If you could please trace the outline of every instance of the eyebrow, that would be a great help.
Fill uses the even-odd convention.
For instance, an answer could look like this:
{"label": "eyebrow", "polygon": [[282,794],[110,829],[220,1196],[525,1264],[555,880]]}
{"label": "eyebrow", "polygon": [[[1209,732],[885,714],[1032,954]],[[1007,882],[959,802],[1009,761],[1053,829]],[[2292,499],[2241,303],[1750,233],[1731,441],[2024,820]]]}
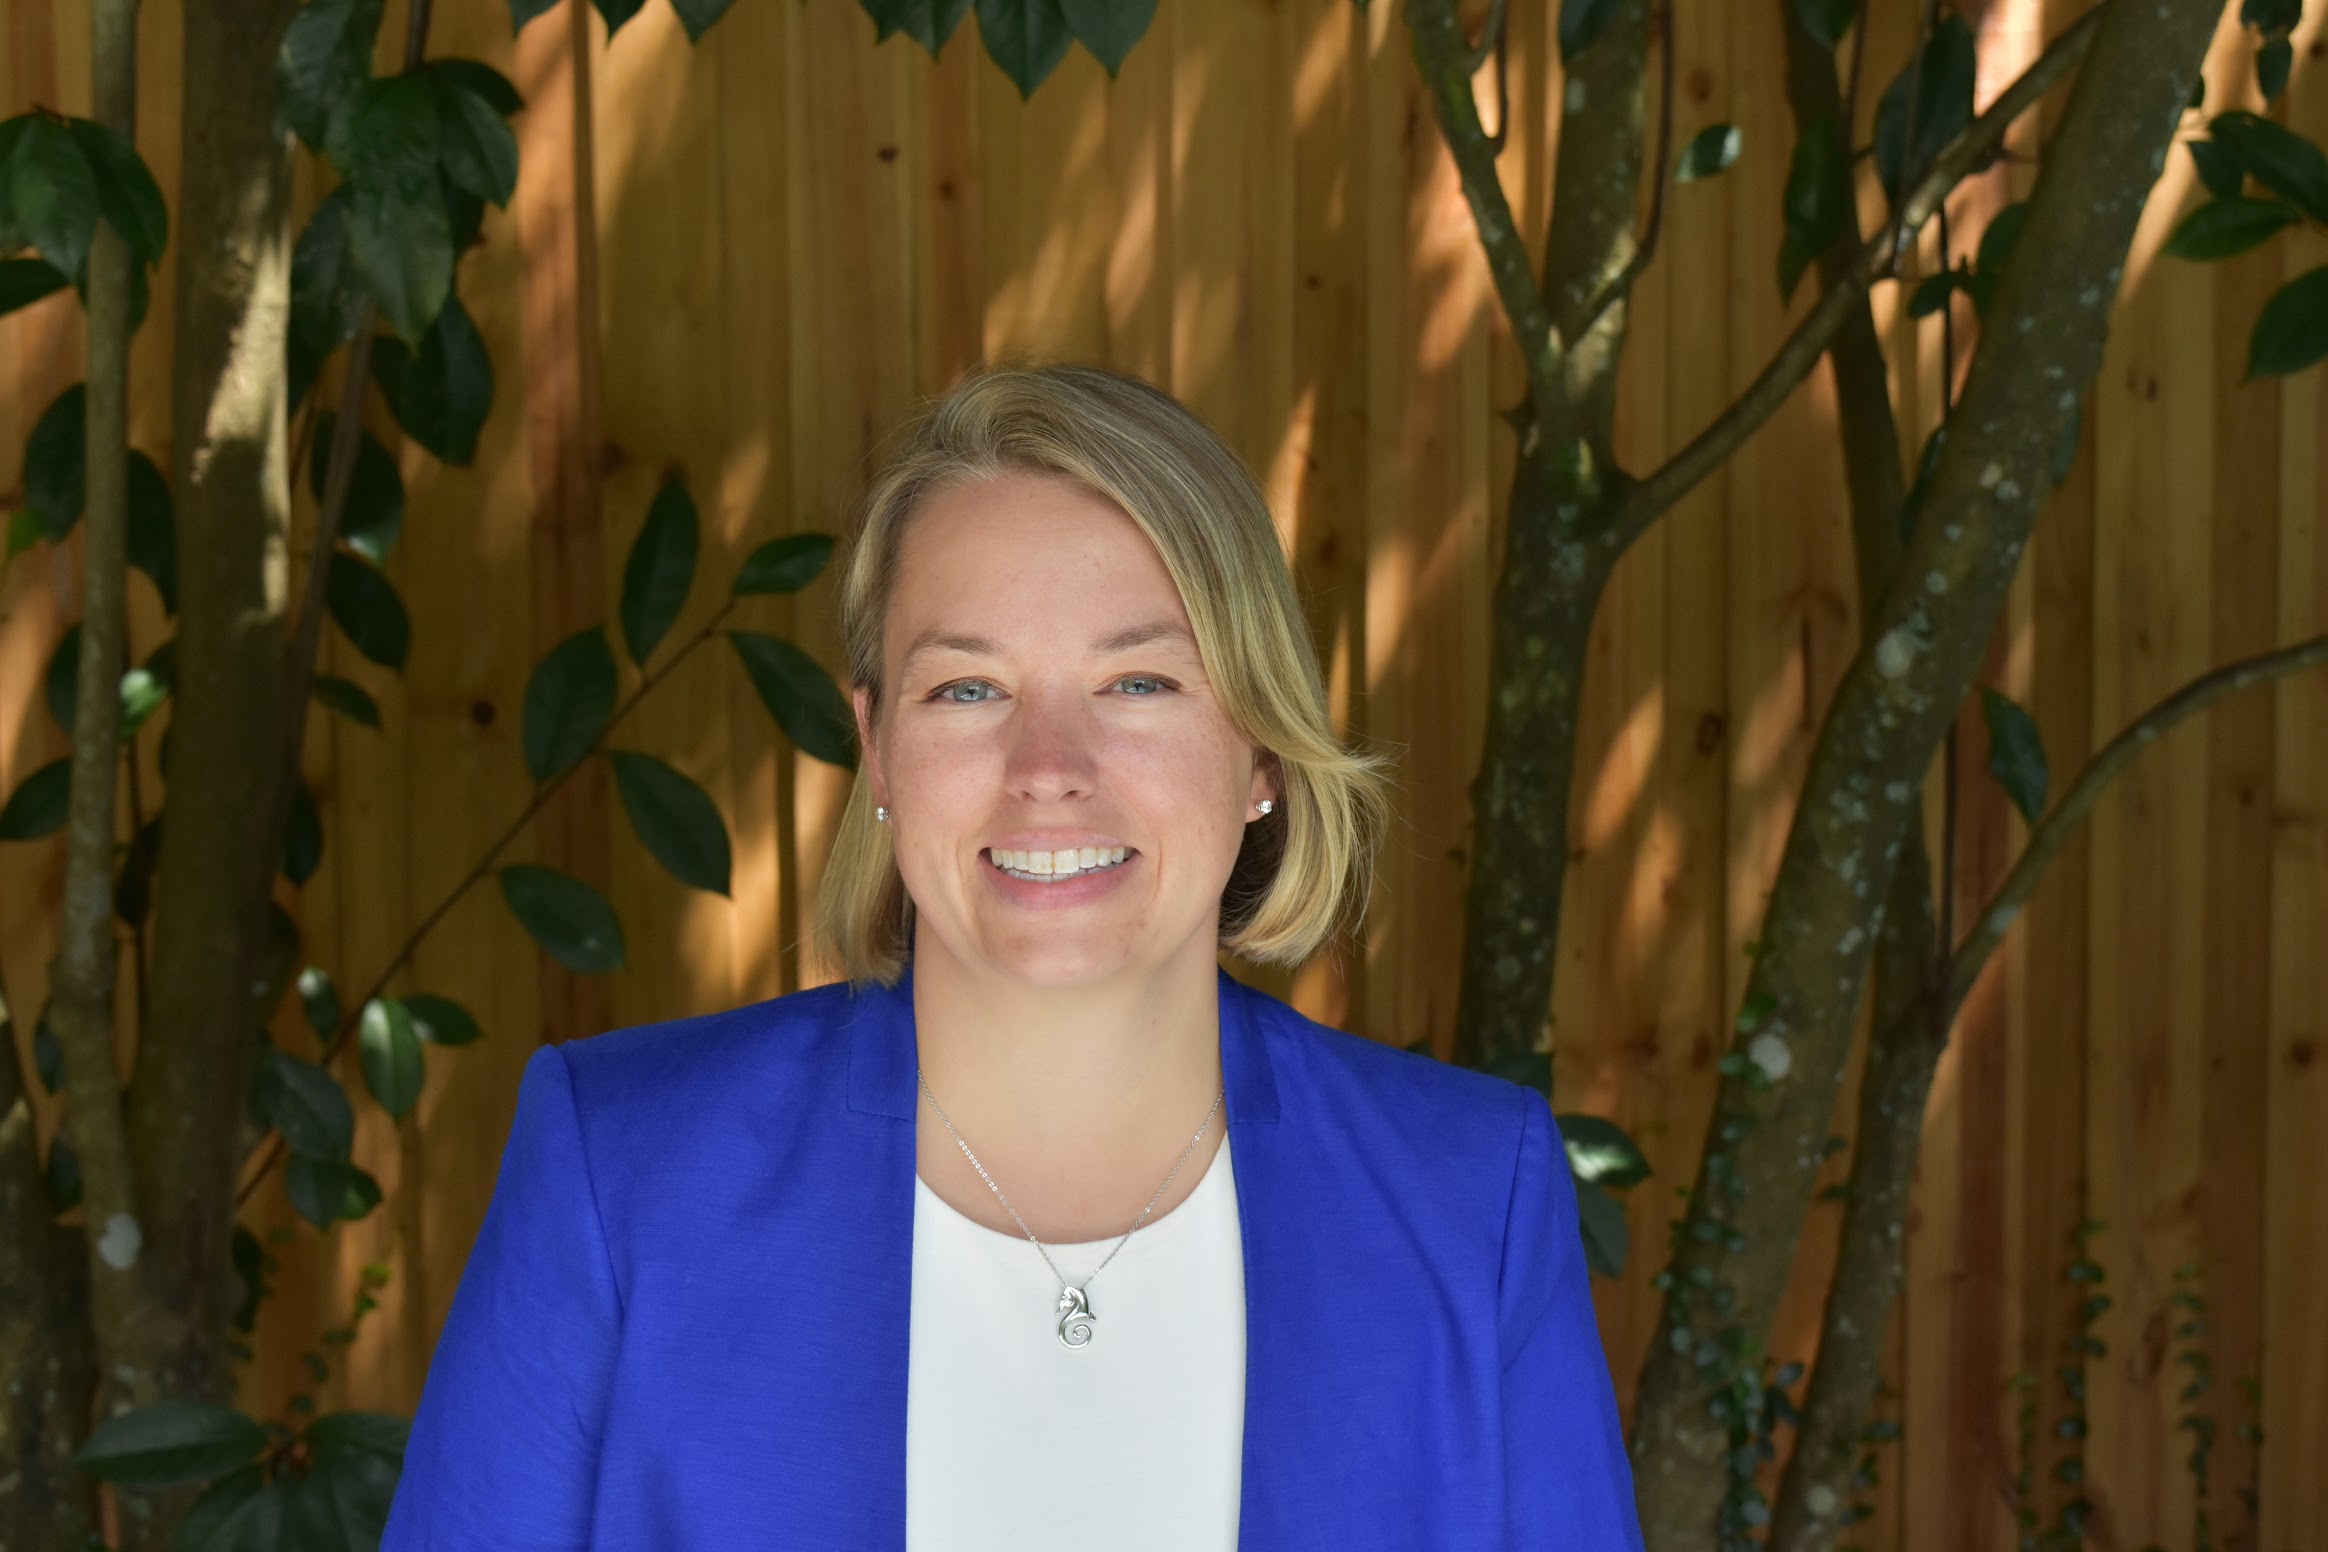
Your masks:
{"label": "eyebrow", "polygon": [[[1109,656],[1161,641],[1177,642],[1194,650],[1195,642],[1189,630],[1177,620],[1156,619],[1115,630],[1093,642],[1091,651],[1094,656]],[[917,635],[908,647],[900,666],[901,678],[921,654],[928,651],[951,651],[973,656],[1000,656],[1003,647],[992,638],[931,628]]]}

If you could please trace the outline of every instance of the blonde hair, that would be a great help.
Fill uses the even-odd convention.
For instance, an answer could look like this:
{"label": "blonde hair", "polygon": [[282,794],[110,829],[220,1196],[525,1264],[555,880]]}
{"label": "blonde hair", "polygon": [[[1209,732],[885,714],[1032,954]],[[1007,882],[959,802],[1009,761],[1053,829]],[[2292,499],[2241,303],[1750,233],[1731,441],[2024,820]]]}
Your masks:
{"label": "blonde hair", "polygon": [[[1283,790],[1273,815],[1249,825],[1222,899],[1221,946],[1248,960],[1294,966],[1363,914],[1372,861],[1389,813],[1387,758],[1343,746],[1331,726],[1317,654],[1264,497],[1248,470],[1222,439],[1169,394],[1141,380],[1092,365],[994,365],[976,370],[911,422],[868,496],[840,581],[840,615],[850,684],[869,692],[876,720],[882,699],[883,623],[904,531],[917,506],[938,491],[1021,471],[1067,478],[1123,509],[1154,545],[1178,589],[1217,699],[1243,739],[1277,761]],[[891,828],[876,821],[868,780],[858,771],[818,890],[817,924],[853,984],[895,985],[910,955],[914,912],[895,862]]]}

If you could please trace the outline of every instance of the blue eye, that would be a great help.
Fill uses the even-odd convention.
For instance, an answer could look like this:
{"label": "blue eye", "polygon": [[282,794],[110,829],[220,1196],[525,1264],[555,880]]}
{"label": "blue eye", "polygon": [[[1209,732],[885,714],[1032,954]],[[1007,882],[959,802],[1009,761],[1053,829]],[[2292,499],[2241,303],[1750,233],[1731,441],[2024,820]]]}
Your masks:
{"label": "blue eye", "polygon": [[[929,699],[942,703],[967,706],[986,704],[999,694],[989,681],[971,679],[951,682],[931,692]],[[1160,693],[1178,688],[1174,682],[1157,675],[1127,675],[1115,681],[1116,686],[1147,685],[1152,689],[1130,691],[1131,698],[1151,698]],[[973,697],[958,696],[953,692],[971,690],[982,692]]]}

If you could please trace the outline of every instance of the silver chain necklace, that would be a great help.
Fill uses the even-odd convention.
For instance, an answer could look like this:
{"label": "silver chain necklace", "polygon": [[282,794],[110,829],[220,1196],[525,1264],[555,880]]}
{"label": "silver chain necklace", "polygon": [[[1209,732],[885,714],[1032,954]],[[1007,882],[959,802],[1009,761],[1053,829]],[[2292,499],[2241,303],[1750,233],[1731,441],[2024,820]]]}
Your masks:
{"label": "silver chain necklace", "polygon": [[917,1081],[944,1125],[970,1163],[1042,1255],[1062,1286],[1056,1305],[1058,1338],[1064,1346],[1074,1350],[1089,1345],[1095,1333],[1096,1315],[1091,1311],[1086,1290],[1089,1284],[1119,1252],[1145,1220],[1206,1131],[1225,1098],[1225,1085],[1186,1148],[1140,1215],[1102,1262],[1078,1286],[1068,1279],[970,1149],[935,1098],[917,1064]]}

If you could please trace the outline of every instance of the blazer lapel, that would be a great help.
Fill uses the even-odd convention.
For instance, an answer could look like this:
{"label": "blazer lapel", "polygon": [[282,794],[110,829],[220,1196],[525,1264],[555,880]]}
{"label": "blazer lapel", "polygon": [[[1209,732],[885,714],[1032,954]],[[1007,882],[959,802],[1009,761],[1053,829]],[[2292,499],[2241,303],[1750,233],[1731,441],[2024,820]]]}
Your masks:
{"label": "blazer lapel", "polygon": [[[1244,1262],[1247,1349],[1239,1514],[1240,1544],[1249,1550],[1283,1543],[1290,1525],[1317,1531],[1322,1504],[1298,1488],[1335,1449],[1316,1407],[1304,1404],[1303,1309],[1318,1296],[1302,1272],[1315,1259],[1303,1246],[1308,1232],[1297,1209],[1301,1161],[1281,1115],[1280,1092],[1258,1000],[1224,970],[1217,974],[1225,1110],[1236,1148],[1234,1178]],[[857,1312],[880,1330],[909,1332],[916,1092],[911,968],[894,988],[869,987],[853,1000],[847,1108],[881,1131],[867,1143],[872,1164],[867,1218],[849,1236],[877,1293],[875,1307]],[[908,1345],[885,1344],[879,1373],[830,1414],[836,1458],[863,1461],[888,1488],[874,1509],[874,1546],[903,1547]]]}

